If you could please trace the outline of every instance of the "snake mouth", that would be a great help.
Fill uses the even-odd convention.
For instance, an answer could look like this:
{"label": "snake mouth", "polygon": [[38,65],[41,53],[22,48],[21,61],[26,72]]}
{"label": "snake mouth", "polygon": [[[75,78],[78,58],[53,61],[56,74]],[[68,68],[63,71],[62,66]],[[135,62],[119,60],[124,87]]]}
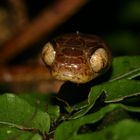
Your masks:
{"label": "snake mouth", "polygon": [[60,73],[56,72],[52,72],[52,76],[56,78],[58,80],[65,81],[69,81],[75,83],[82,84],[88,82],[92,79],[93,79],[93,75],[88,76],[90,75],[85,75],[78,73],[74,73],[67,71],[63,72],[58,72]]}

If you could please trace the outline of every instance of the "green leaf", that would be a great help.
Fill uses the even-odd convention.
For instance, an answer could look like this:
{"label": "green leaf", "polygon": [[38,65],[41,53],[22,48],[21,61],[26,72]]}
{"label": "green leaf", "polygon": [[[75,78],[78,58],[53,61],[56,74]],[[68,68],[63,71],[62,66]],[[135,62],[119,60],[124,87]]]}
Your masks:
{"label": "green leaf", "polygon": [[83,104],[83,108],[75,113],[68,119],[75,119],[80,117],[84,115],[94,106],[96,101],[102,94],[103,93],[105,93],[106,97],[105,99],[105,103],[118,102],[130,97],[134,97],[140,95],[140,81],[134,80],[120,79],[122,80],[119,80],[111,82],[106,82],[102,84],[92,87],[88,97],[88,101]]}
{"label": "green leaf", "polygon": [[101,131],[96,132],[88,134],[83,134],[71,137],[68,139],[66,140],[94,140],[92,139],[99,140],[139,140],[140,138],[140,122],[138,122],[131,120],[123,120],[116,124],[111,126],[107,127]]}
{"label": "green leaf", "polygon": [[[84,107],[81,107],[82,109],[73,114],[70,118],[69,116],[69,119],[75,119],[80,117],[86,114],[94,105],[97,99],[101,96],[102,92],[98,93],[100,92],[94,92],[96,93],[92,94],[92,97],[88,97],[88,100],[84,102],[85,103],[81,105]],[[92,98],[92,102],[91,100]]]}
{"label": "green leaf", "polygon": [[110,112],[116,109],[121,109],[119,108],[129,111],[136,112],[140,112],[140,108],[138,107],[131,107],[120,104],[111,104],[94,113],[81,117],[80,118],[68,121],[64,121],[63,123],[58,126],[55,132],[55,137],[54,135],[55,140],[67,140],[71,139],[72,140],[78,137],[79,133],[78,135],[78,129],[79,131],[80,127],[86,124],[94,124],[100,120],[103,119],[104,116]]}
{"label": "green leaf", "polygon": [[131,80],[124,79],[120,80],[119,80],[111,82],[107,82],[100,85],[94,86],[91,90],[90,94],[89,95],[89,99],[91,103],[93,102],[94,104],[94,100],[95,96],[94,98],[95,95],[93,94],[99,94],[99,95],[104,92],[106,95],[106,97],[105,102],[107,103],[112,102],[116,102],[124,100],[125,98],[132,97],[140,95],[140,81],[135,80]]}
{"label": "green leaf", "polygon": [[32,106],[34,106],[38,108],[43,111],[47,111],[47,103],[50,99],[50,96],[48,95],[37,93],[22,93],[17,96],[19,97],[26,101]]}
{"label": "green leaf", "polygon": [[45,112],[42,111],[37,108],[32,106],[27,102],[21,98],[13,94],[4,94],[0,96],[0,126],[4,126],[9,127],[16,128],[20,130],[32,131],[39,132],[39,131],[43,134],[48,132],[50,128],[50,119],[49,115]]}
{"label": "green leaf", "polygon": [[121,79],[125,79],[123,78],[129,79],[136,78],[134,77],[140,76],[140,56],[125,56],[121,57],[117,57],[113,59],[112,66],[112,73],[110,79],[110,81],[115,81]]}
{"label": "green leaf", "polygon": [[0,140],[30,140],[28,139],[33,140],[42,140],[42,137],[38,134],[33,133],[19,130],[14,128],[6,127],[2,126],[4,127],[0,127]]}
{"label": "green leaf", "polygon": [[58,105],[54,105],[50,104],[47,106],[48,110],[47,111],[50,116],[51,120],[54,121],[55,121],[59,118],[60,114],[60,107]]}
{"label": "green leaf", "polygon": [[36,107],[42,110],[43,111],[47,112],[49,115],[51,119],[51,121],[55,121],[60,115],[60,107],[58,105],[54,105],[52,101],[53,96],[51,93],[51,95],[49,94],[45,95],[47,94],[32,93],[33,94],[29,93],[23,93],[25,94],[20,94],[20,97],[27,101],[28,101],[29,105],[30,103],[31,105]]}

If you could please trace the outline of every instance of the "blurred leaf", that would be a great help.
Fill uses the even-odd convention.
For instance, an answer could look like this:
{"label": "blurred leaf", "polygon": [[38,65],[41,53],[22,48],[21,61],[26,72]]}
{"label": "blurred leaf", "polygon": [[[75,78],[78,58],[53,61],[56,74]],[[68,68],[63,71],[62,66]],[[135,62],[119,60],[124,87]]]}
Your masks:
{"label": "blurred leaf", "polygon": [[68,139],[66,140],[94,140],[92,139],[101,140],[139,140],[140,138],[140,122],[138,122],[131,120],[125,120],[121,121],[117,124],[107,127],[101,131],[96,132],[88,134],[84,134],[78,135],[71,137]]}
{"label": "blurred leaf", "polygon": [[[103,119],[104,116],[108,113],[116,109],[117,109],[121,108],[125,110],[135,112],[139,112],[140,114],[140,108],[138,107],[131,107],[120,104],[111,104],[94,113],[81,117],[77,119],[72,120],[63,122],[63,123],[58,126],[55,132],[55,137],[54,135],[55,140],[67,140],[71,139],[72,140],[77,138],[78,136],[78,131],[80,128],[82,126],[86,124],[94,124],[100,120]],[[84,136],[86,136],[86,134],[81,135]],[[98,131],[97,133],[99,133]],[[80,139],[82,140],[82,138]],[[101,136],[101,133],[100,134]]]}
{"label": "blurred leaf", "polygon": [[120,19],[126,23],[139,23],[140,21],[140,1],[138,0],[132,0],[134,1],[130,1],[126,2],[122,9],[120,17]]}
{"label": "blurred leaf", "polygon": [[49,115],[45,112],[42,111],[37,108],[32,106],[27,102],[21,98],[13,94],[3,94],[5,95],[1,95],[0,100],[0,125],[1,127],[4,126],[8,128],[11,127],[16,128],[20,130],[24,130],[31,131],[40,132],[43,134],[47,133],[49,131],[50,127],[50,119]]}
{"label": "blurred leaf", "polygon": [[121,57],[117,57],[113,59],[112,66],[112,71],[110,79],[110,81],[118,80],[124,78],[130,79],[134,78],[138,76],[140,76],[140,56],[125,56]]}
{"label": "blurred leaf", "polygon": [[48,104],[48,110],[47,111],[50,116],[50,117],[52,121],[56,121],[58,119],[60,115],[60,107],[58,105],[54,105]]}
{"label": "blurred leaf", "polygon": [[106,36],[106,40],[111,48],[114,54],[119,55],[133,55],[131,54],[135,55],[133,54],[137,55],[135,54],[139,55],[140,54],[140,50],[139,43],[140,45],[139,35],[132,33],[134,32],[126,31],[117,31],[115,32],[115,31],[112,33],[107,35],[109,36]]}
{"label": "blurred leaf", "polygon": [[28,139],[33,140],[42,140],[42,137],[38,134],[33,133],[24,131],[18,130],[14,128],[6,127],[2,126],[4,127],[0,127],[0,140],[30,140]]}

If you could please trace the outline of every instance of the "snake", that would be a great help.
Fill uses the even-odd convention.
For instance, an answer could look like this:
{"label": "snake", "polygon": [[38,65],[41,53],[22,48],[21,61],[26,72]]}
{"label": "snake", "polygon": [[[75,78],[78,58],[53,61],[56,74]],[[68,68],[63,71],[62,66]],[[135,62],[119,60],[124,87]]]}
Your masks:
{"label": "snake", "polygon": [[110,68],[112,60],[112,55],[110,49],[106,44],[101,38],[97,36],[92,34],[87,34],[81,33],[77,32],[79,33],[69,33],[60,35],[45,44],[42,50],[42,57],[43,61],[47,67],[48,67],[53,78],[63,81],[68,81],[79,84],[86,83],[92,80],[101,75],[106,73],[106,71]]}

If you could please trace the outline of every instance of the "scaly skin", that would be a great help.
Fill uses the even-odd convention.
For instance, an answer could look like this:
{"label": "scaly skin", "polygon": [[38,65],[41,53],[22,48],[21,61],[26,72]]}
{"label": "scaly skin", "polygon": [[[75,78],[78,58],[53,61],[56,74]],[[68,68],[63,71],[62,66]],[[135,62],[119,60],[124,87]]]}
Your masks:
{"label": "scaly skin", "polygon": [[46,44],[44,48],[42,53],[43,59],[48,67],[49,65],[52,76],[58,80],[69,81],[76,83],[85,83],[93,79],[107,71],[111,64],[111,53],[109,49],[103,41],[98,37],[94,35],[83,34],[79,33],[74,33],[76,34],[67,34],[60,36],[57,38]]}

